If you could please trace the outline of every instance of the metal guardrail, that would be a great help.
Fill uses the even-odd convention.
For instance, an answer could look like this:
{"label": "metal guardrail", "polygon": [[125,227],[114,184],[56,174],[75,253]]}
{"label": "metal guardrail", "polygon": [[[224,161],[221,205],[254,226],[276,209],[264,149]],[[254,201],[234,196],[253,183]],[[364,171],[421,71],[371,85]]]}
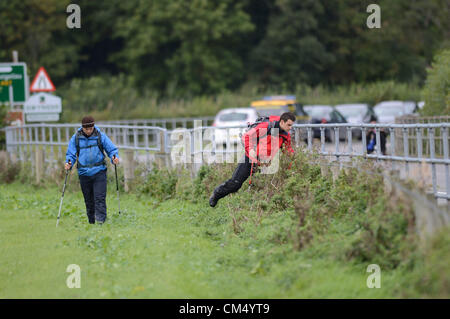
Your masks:
{"label": "metal guardrail", "polygon": [[[33,147],[42,146],[46,147],[47,153],[46,162],[55,163],[58,159],[65,158],[65,151],[63,155],[62,147],[67,147],[69,140],[80,126],[79,124],[54,124],[50,125],[44,124],[33,124],[31,125],[5,127],[6,135],[6,147],[8,152],[16,154],[20,161],[32,158]],[[166,152],[167,146],[164,138],[167,134],[167,130],[160,127],[117,125],[98,125],[113,141],[119,149],[152,152]]]}
{"label": "metal guardrail", "polygon": [[[295,124],[292,131],[294,146],[298,147],[303,146],[309,151],[317,150],[318,154],[334,161],[348,161],[355,157],[392,163],[392,169],[404,168],[407,176],[410,171],[410,166],[423,163],[431,166],[432,187],[435,197],[450,200],[449,153],[449,133],[450,123],[428,124]],[[194,128],[179,128],[170,131],[164,128],[154,126],[97,124],[102,129],[120,149],[133,150],[137,159],[149,163],[156,154],[168,156],[176,152],[183,152],[186,159],[192,163],[202,162],[205,155],[232,155],[244,151],[237,135],[245,130],[245,126],[240,126],[221,128],[202,125],[203,120],[194,123]],[[78,124],[36,124],[5,128],[6,134],[7,151],[16,154],[21,161],[32,159],[32,148],[41,145],[45,146],[49,155],[45,157],[47,162],[55,163],[59,158],[63,158],[62,147],[67,145],[69,140],[79,126]],[[387,150],[386,154],[382,154],[379,146],[372,155],[367,153],[367,146],[365,137],[360,142],[353,139],[353,132],[359,129],[364,137],[370,129],[375,131],[377,146],[381,141],[380,132],[385,129],[386,135]],[[442,141],[442,156],[436,156],[436,144],[435,133],[438,129],[441,133]],[[415,139],[416,145],[414,153],[410,151],[410,140],[408,134],[410,130],[414,130],[418,133]],[[320,130],[320,143],[316,147],[314,141],[314,130]],[[438,178],[444,178],[445,191],[438,190]],[[326,143],[325,138],[327,129],[331,134],[332,143]]]}
{"label": "metal guardrail", "polygon": [[[450,121],[450,116],[419,116],[416,114],[410,114],[396,117],[395,122],[397,124],[426,124],[449,123]],[[427,155],[429,155],[429,151],[430,149],[428,144],[429,142],[426,137],[427,132],[423,132],[416,129],[408,129],[408,137],[409,149],[410,153],[415,154],[417,151],[418,143],[415,142],[417,138],[423,136],[422,146],[423,152]],[[443,146],[444,140],[440,128],[437,128],[434,133],[435,145],[435,157],[442,157],[444,151]]]}
{"label": "metal guardrail", "polygon": [[[410,172],[410,164],[417,163],[431,164],[432,186],[435,197],[450,200],[449,153],[449,132],[450,123],[428,124],[346,124],[304,124],[294,125],[296,146],[298,143],[298,136],[302,136],[300,130],[307,130],[307,149],[312,151],[313,145],[313,128],[320,129],[320,147],[317,152],[323,156],[332,156],[337,161],[359,157],[381,161],[391,161],[393,169],[399,169],[402,162],[407,176]],[[375,130],[376,138],[376,145],[380,145],[381,139],[380,134],[381,130],[385,130],[389,138],[386,135],[386,144],[390,143],[385,155],[381,153],[381,148],[377,147],[374,154],[368,154],[365,136],[370,129]],[[437,186],[437,164],[443,166],[442,173],[445,178],[445,191],[438,191]],[[436,146],[435,131],[439,129],[442,133],[442,157],[436,156]],[[331,151],[325,149],[325,129],[331,130],[334,142],[334,147]],[[353,130],[362,130],[361,148],[358,150],[353,147]],[[408,135],[410,130],[414,130],[418,133],[415,140],[416,144],[415,153],[410,152],[410,142]],[[346,135],[344,143],[340,144],[340,131],[345,129]],[[428,152],[424,152],[424,141],[427,141]],[[398,152],[399,148],[403,151]]]}
{"label": "metal guardrail", "polygon": [[208,126],[212,124],[215,118],[213,115],[209,117],[196,117],[174,118],[146,119],[117,120],[115,121],[101,121],[96,123],[99,125],[120,125],[141,126],[145,126],[160,127],[173,130],[177,128],[194,128],[194,121],[202,120],[201,126]]}
{"label": "metal guardrail", "polygon": [[395,123],[398,124],[413,124],[420,123],[424,124],[441,123],[446,123],[450,122],[450,116],[420,116],[416,114],[409,114],[401,116],[395,118]]}

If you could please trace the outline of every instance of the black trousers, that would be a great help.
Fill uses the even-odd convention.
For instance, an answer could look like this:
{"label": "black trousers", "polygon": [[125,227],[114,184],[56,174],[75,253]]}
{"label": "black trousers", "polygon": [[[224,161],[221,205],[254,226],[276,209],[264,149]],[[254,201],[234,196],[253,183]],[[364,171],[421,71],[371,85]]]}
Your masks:
{"label": "black trousers", "polygon": [[[239,163],[233,174],[231,178],[214,189],[214,194],[217,199],[223,198],[224,197],[231,193],[237,192],[241,187],[242,185],[247,179],[250,176],[252,167],[250,159],[246,155],[243,161]],[[256,162],[253,166],[254,173],[256,169]]]}
{"label": "black trousers", "polygon": [[95,221],[102,222],[106,220],[107,207],[106,206],[106,199],[107,185],[106,170],[103,170],[92,176],[79,176],[80,184],[84,198],[85,202],[88,219],[91,224],[95,223]]}
{"label": "black trousers", "polygon": [[[386,134],[384,131],[380,131],[380,141],[381,147],[380,149],[382,154],[385,155],[386,155]],[[366,136],[366,145],[368,146],[370,142],[371,139],[375,139],[374,140],[376,146],[376,134],[372,131],[370,131]],[[367,150],[367,153],[370,154],[375,150]]]}

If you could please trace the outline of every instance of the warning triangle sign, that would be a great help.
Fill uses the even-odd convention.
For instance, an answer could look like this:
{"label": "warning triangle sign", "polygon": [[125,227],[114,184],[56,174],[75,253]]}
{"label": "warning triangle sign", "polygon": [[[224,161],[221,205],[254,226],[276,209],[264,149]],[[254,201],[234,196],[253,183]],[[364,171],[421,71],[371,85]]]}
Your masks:
{"label": "warning triangle sign", "polygon": [[47,73],[43,67],[41,67],[38,71],[32,83],[31,82],[30,91],[33,92],[48,92],[55,91],[55,87]]}

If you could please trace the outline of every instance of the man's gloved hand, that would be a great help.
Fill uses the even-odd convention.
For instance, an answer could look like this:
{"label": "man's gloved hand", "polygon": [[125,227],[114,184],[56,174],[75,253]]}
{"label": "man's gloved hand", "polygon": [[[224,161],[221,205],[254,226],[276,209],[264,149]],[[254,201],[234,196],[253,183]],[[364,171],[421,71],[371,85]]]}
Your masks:
{"label": "man's gloved hand", "polygon": [[65,163],[65,170],[70,170],[72,166],[71,163],[70,159],[68,163]]}

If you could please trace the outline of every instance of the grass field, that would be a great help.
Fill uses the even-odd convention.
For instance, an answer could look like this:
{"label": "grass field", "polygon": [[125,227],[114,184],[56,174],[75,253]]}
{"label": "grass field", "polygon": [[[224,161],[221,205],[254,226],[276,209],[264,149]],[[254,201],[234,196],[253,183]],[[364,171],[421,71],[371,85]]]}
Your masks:
{"label": "grass field", "polygon": [[[115,191],[111,184],[108,193],[108,221],[102,226],[88,224],[82,196],[77,178],[72,177],[65,196],[59,228],[55,227],[61,193],[60,187],[38,187],[17,183],[0,186],[0,298],[291,298],[378,298],[421,297],[426,295],[416,291],[413,284],[421,270],[398,267],[393,270],[381,270],[381,288],[369,289],[366,284],[369,275],[366,271],[369,263],[345,262],[331,258],[335,233],[323,240],[300,251],[295,250],[289,245],[280,245],[269,239],[272,229],[279,226],[280,214],[267,217],[256,229],[249,224],[237,235],[233,230],[233,222],[225,208],[233,198],[224,200],[215,210],[203,203],[195,204],[177,199],[168,200],[160,203],[153,198],[131,194],[121,194],[122,214],[118,215]],[[66,270],[69,264],[78,264],[81,270],[81,288],[68,288],[66,281],[70,274]]]}

